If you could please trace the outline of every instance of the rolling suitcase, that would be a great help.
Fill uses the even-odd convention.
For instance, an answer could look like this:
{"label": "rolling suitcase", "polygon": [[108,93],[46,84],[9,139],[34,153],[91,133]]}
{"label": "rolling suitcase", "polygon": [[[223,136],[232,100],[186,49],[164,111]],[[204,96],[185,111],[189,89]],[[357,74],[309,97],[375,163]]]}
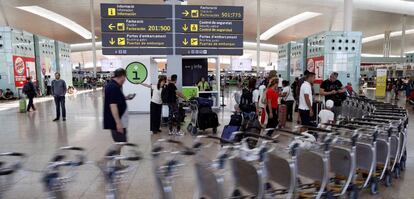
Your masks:
{"label": "rolling suitcase", "polygon": [[22,113],[26,113],[27,109],[26,99],[25,98],[21,98],[19,101],[19,112]]}
{"label": "rolling suitcase", "polygon": [[287,113],[287,106],[285,104],[281,104],[280,106],[279,104],[278,111],[278,119],[279,123],[278,124],[279,128],[284,128],[286,127]]}
{"label": "rolling suitcase", "polygon": [[223,140],[230,141],[235,141],[235,140],[231,138],[235,138],[233,137],[233,133],[234,133],[240,130],[240,126],[238,126],[226,125],[223,129],[223,131],[221,137]]}

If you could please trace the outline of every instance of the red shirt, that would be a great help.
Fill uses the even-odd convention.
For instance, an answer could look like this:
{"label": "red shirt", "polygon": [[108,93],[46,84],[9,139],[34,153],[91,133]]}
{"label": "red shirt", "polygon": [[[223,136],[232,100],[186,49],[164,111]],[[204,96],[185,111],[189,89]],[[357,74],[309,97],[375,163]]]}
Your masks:
{"label": "red shirt", "polygon": [[278,107],[278,100],[279,94],[274,89],[270,88],[268,89],[267,90],[266,96],[267,100],[267,101],[271,101],[271,105],[273,109],[277,109]]}

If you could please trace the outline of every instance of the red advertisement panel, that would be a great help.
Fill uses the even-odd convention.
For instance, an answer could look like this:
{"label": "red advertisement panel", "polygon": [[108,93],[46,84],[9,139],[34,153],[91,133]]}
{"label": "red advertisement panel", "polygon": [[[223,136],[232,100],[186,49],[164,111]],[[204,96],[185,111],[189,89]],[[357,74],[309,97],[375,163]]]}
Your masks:
{"label": "red advertisement panel", "polygon": [[27,82],[26,78],[30,76],[31,76],[34,82],[36,82],[36,75],[35,62],[35,58],[18,56],[13,56],[13,64],[14,72],[15,86],[18,88],[23,87],[26,82]]}
{"label": "red advertisement panel", "polygon": [[320,84],[322,83],[324,76],[323,78],[324,64],[324,56],[318,56],[320,57],[316,57],[308,58],[307,61],[307,70],[311,72],[314,72],[316,75],[315,83]]}

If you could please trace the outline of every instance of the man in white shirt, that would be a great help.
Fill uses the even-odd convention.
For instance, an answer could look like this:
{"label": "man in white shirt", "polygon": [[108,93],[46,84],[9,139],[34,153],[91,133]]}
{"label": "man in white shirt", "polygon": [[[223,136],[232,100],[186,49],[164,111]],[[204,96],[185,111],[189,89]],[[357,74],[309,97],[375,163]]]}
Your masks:
{"label": "man in white shirt", "polygon": [[313,100],[312,85],[315,79],[315,73],[311,72],[309,72],[305,77],[305,82],[301,85],[300,89],[299,102],[299,113],[301,120],[301,124],[309,126],[312,125],[311,120],[311,118],[314,114],[312,106],[313,102]]}
{"label": "man in white shirt", "polygon": [[325,104],[325,109],[321,110],[319,113],[320,124],[325,124],[332,123],[334,120],[334,114],[331,110],[334,105],[334,102],[331,100],[327,100]]}

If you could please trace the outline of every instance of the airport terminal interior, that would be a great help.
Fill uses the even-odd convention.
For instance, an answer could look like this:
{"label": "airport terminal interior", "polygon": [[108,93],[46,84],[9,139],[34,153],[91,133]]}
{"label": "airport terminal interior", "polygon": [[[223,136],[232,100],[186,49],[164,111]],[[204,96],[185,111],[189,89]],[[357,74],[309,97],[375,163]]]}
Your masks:
{"label": "airport terminal interior", "polygon": [[414,145],[413,131],[414,93],[414,1],[408,0],[0,0],[0,199],[222,199],[233,198],[278,199],[285,198],[414,199]]}

